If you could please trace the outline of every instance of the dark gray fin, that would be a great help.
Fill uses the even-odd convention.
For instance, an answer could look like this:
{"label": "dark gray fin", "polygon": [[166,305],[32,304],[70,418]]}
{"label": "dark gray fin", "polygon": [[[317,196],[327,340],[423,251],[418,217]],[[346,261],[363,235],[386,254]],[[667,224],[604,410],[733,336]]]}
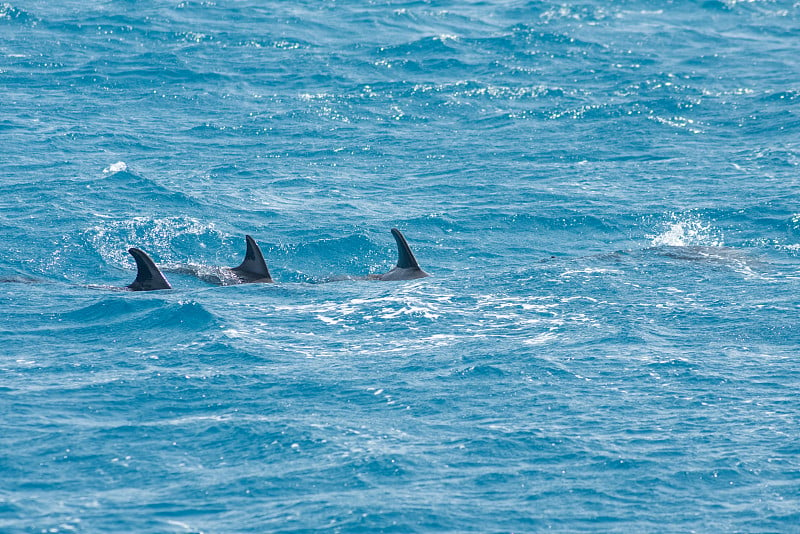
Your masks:
{"label": "dark gray fin", "polygon": [[392,228],[391,232],[396,241],[398,249],[398,260],[396,268],[407,269],[420,269],[419,265],[404,236],[397,228]]}
{"label": "dark gray fin", "polygon": [[130,248],[128,251],[135,259],[137,267],[137,277],[131,284],[126,287],[133,291],[144,291],[168,289],[173,289],[169,283],[150,257],[143,251],[137,248]]}
{"label": "dark gray fin", "polygon": [[230,269],[248,283],[256,281],[269,283],[273,282],[260,248],[253,238],[249,235],[245,236],[247,245],[245,257],[242,263],[237,267]]}

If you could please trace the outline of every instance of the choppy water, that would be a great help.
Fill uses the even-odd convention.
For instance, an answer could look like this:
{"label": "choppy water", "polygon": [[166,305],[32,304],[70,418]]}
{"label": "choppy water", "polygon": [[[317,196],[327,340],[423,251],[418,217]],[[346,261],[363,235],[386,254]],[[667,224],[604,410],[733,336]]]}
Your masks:
{"label": "choppy water", "polygon": [[[18,532],[515,531],[798,532],[800,523],[800,296],[800,5],[789,1],[552,2],[536,1],[77,1],[16,0],[0,4],[0,502],[0,532]],[[168,274],[174,291],[115,292],[135,277],[129,246],[144,248],[161,264],[234,265],[242,259],[246,232],[259,240],[277,284],[216,287],[187,276]],[[387,271],[395,261],[392,226],[401,227],[430,278],[409,282],[320,281]]]}

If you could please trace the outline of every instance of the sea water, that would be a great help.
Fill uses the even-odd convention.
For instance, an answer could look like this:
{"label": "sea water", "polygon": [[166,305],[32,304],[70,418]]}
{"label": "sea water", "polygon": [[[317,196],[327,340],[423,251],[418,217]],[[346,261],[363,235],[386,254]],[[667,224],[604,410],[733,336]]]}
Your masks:
{"label": "sea water", "polygon": [[[0,532],[537,532],[799,532],[800,525],[800,5],[793,1],[309,0],[102,0],[11,0],[0,10]],[[177,265],[234,266],[243,258],[245,233],[259,241],[276,283],[218,287],[168,269]],[[356,280],[392,268],[397,258],[390,228],[400,227],[429,277],[404,283]],[[145,249],[167,272],[172,291],[120,292],[136,275],[131,246]]]}

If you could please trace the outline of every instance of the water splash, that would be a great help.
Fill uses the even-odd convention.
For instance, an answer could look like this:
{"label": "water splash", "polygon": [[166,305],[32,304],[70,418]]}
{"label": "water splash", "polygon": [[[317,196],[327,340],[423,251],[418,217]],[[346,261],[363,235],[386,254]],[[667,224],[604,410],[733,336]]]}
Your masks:
{"label": "water splash", "polygon": [[699,246],[722,247],[724,242],[721,231],[708,222],[695,215],[671,214],[671,220],[664,223],[664,228],[660,233],[648,236],[651,240],[651,245],[655,247],[664,246],[682,247]]}
{"label": "water splash", "polygon": [[9,3],[2,3],[0,6],[0,20],[17,21],[24,23],[29,21],[34,18],[26,11],[16,7]]}
{"label": "water splash", "polygon": [[167,217],[163,218],[135,217],[130,219],[120,220],[104,220],[86,232],[87,239],[94,249],[109,262],[119,264],[131,264],[130,259],[127,253],[128,248],[134,246],[142,248],[163,258],[170,256],[174,242],[187,237],[199,238],[201,244],[206,241],[220,242],[222,237],[215,227],[214,223],[204,223],[194,218],[186,217]]}

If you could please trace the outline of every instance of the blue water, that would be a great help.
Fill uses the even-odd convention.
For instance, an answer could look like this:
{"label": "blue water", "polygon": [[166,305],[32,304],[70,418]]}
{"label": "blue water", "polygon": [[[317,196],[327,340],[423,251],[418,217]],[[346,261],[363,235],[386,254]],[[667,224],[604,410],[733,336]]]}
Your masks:
{"label": "blue water", "polygon": [[[295,1],[11,0],[0,12],[0,532],[576,532],[800,532],[800,4],[787,0],[560,2],[545,0]],[[146,249],[160,265],[231,266],[241,261],[248,232],[260,242],[276,284],[217,287],[186,275],[167,273],[173,291],[124,292],[136,274],[127,247]],[[388,271],[397,259],[390,228],[401,228],[430,278],[407,282],[324,281]]]}

